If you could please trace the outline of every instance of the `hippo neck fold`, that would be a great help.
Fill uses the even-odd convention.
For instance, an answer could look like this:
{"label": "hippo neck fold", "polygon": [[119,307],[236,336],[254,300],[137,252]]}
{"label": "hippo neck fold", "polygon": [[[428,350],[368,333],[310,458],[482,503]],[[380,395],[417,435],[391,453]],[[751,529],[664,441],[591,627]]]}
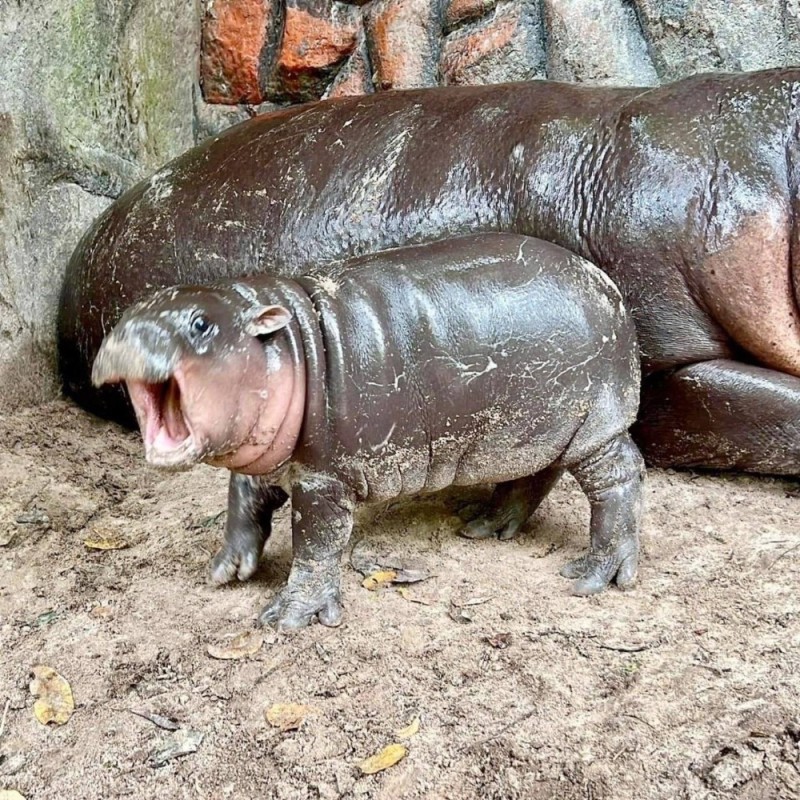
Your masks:
{"label": "hippo neck fold", "polygon": [[326,364],[325,346],[317,312],[305,288],[292,279],[269,276],[265,293],[262,278],[253,278],[246,280],[258,290],[262,300],[282,305],[292,310],[293,319],[281,334],[294,366],[305,375],[305,403],[302,427],[295,452],[298,461],[304,462],[315,453],[324,452],[329,433],[328,370]]}

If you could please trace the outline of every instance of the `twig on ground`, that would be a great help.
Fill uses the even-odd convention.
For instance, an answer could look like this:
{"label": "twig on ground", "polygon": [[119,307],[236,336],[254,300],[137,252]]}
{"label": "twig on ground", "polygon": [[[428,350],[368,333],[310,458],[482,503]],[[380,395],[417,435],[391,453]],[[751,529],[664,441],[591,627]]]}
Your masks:
{"label": "twig on ground", "polygon": [[507,731],[523,722],[532,716],[536,712],[536,708],[534,708],[508,723],[492,734],[477,740],[467,745],[463,748],[462,752],[467,752],[497,739]]}
{"label": "twig on ground", "polygon": [[718,677],[724,677],[726,672],[730,672],[730,669],[726,670],[721,669],[712,665],[702,663],[695,660],[692,663],[692,665],[700,668],[705,669],[711,672]]}
{"label": "twig on ground", "polygon": [[621,716],[633,719],[647,726],[652,730],[656,730],[655,726],[648,722],[644,719],[640,717],[633,714],[625,713]]}
{"label": "twig on ground", "polygon": [[531,640],[553,635],[561,637],[572,643],[578,654],[585,658],[590,658],[590,654],[582,648],[578,642],[584,640],[597,638],[596,634],[577,632],[573,633],[552,628],[541,631],[527,631],[524,635]]}
{"label": "twig on ground", "polygon": [[578,642],[585,641],[594,645],[600,649],[626,653],[636,653],[659,647],[662,642],[658,641],[629,645],[598,641],[599,635],[585,632],[570,632],[557,629],[547,629],[542,631],[528,631],[524,635],[531,640],[553,635],[559,636],[573,643],[580,655],[587,658],[590,656],[579,646]]}
{"label": "twig on ground", "polygon": [[620,645],[600,642],[595,645],[602,649],[626,653],[633,653],[640,652],[655,648],[659,646],[661,642],[654,642],[644,643],[637,645]]}
{"label": "twig on ground", "polygon": [[2,716],[0,720],[0,739],[2,738],[5,728],[7,716],[10,706],[11,702],[11,698],[6,698],[6,700]]}
{"label": "twig on ground", "polygon": [[130,713],[145,719],[163,729],[171,731],[176,731],[181,727],[178,723],[164,716],[142,710],[132,709],[128,709]]}
{"label": "twig on ground", "polygon": [[771,569],[779,560],[796,550],[800,549],[800,542],[796,543],[796,544],[780,553],[768,566],[767,569]]}

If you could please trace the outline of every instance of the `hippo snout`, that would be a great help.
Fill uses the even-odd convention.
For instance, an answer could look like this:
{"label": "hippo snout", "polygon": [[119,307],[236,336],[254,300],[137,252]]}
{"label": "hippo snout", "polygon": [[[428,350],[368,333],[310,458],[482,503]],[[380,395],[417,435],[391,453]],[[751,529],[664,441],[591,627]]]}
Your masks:
{"label": "hippo snout", "polygon": [[181,355],[180,347],[174,335],[155,321],[137,319],[123,320],[105,338],[96,358],[92,370],[92,381],[95,386],[122,381],[144,381],[148,383],[158,383],[166,381],[173,375]]}

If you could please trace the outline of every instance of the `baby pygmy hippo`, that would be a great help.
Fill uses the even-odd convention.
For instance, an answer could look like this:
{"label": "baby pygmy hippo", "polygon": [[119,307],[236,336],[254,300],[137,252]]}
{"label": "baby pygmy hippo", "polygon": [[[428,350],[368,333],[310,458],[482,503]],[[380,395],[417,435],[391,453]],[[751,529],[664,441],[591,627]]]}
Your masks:
{"label": "baby pygmy hippo", "polygon": [[327,626],[341,622],[340,558],[352,530],[354,505],[455,486],[498,483],[489,514],[467,525],[467,536],[511,536],[539,504],[563,469],[572,473],[591,503],[591,541],[588,553],[562,570],[578,595],[598,592],[613,580],[623,589],[636,580],[644,466],[628,432],[637,412],[640,374],[634,327],[614,284],[603,272],[565,249],[524,236],[489,233],[373,254],[296,279],[261,275],[209,286],[167,288],[130,307],[105,340],[93,367],[94,384],[125,381],[137,415],[150,464],[181,468],[201,461],[232,470],[226,540],[211,569],[218,583],[253,574],[270,531],[272,512],[291,496],[294,558],[288,582],[261,613],[260,622],[291,628],[307,625],[316,615]]}

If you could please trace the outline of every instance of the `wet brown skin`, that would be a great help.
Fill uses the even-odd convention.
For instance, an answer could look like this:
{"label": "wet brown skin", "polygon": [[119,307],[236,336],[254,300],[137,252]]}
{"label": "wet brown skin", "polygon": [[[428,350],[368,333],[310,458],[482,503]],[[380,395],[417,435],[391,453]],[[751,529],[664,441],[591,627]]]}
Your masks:
{"label": "wet brown skin", "polygon": [[624,589],[636,578],[644,461],[627,433],[638,405],[640,368],[633,323],[615,286],[601,270],[559,247],[527,237],[491,234],[447,240],[358,258],[323,276],[311,275],[293,280],[265,275],[211,286],[166,289],[128,309],[105,341],[94,364],[93,381],[148,385],[148,392],[131,392],[151,463],[164,466],[188,466],[200,461],[233,469],[225,545],[211,567],[216,582],[249,577],[255,569],[270,530],[272,510],[291,496],[294,560],[288,583],[263,612],[260,621],[284,627],[301,627],[315,617],[332,626],[341,620],[340,557],[351,532],[355,504],[437,491],[452,485],[498,484],[492,513],[467,525],[465,536],[513,535],[565,469],[573,473],[593,507],[589,553],[564,569],[577,594],[593,594],[614,581]]}
{"label": "wet brown skin", "polygon": [[292,276],[363,253],[477,231],[515,231],[555,242],[599,265],[617,282],[636,320],[645,376],[642,413],[634,434],[651,464],[731,468],[785,474],[800,474],[800,443],[796,422],[800,408],[800,338],[796,297],[800,252],[798,201],[800,68],[746,74],[698,76],[655,89],[593,88],[547,82],[405,91],[326,101],[255,118],[192,150],[118,200],[83,239],[69,266],[59,321],[60,360],[66,391],[91,411],[120,419],[128,413],[122,394],[94,391],[89,380],[90,365],[103,337],[128,304],[157,286],[269,271]]}

